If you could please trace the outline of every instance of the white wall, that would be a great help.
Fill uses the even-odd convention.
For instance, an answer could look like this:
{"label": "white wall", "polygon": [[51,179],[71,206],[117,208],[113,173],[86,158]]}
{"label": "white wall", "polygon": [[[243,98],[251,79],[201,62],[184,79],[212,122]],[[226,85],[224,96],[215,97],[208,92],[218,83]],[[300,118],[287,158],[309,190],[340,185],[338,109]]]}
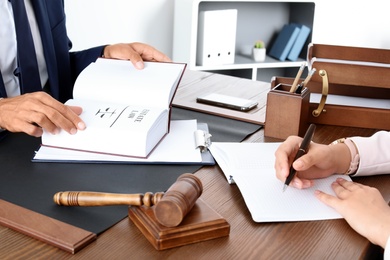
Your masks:
{"label": "white wall", "polygon": [[315,18],[313,32],[313,42],[318,43],[367,47],[390,49],[390,15],[388,5],[388,0],[362,0],[358,1],[346,0],[316,0]]}
{"label": "white wall", "polygon": [[[174,0],[145,0],[141,1],[129,0],[66,0],[65,4],[67,16],[68,33],[74,44],[74,50],[76,50],[107,43],[142,41],[154,46],[170,56],[172,55],[174,11]],[[313,35],[313,42],[320,43],[382,48],[390,48],[390,14],[387,7],[387,0],[364,0],[360,1],[344,0],[315,0],[316,8]]]}
{"label": "white wall", "polygon": [[65,6],[67,18],[67,24],[68,34],[73,43],[73,50],[78,50],[103,44],[126,42],[145,42],[157,48],[171,57],[172,52],[173,18],[174,0],[143,0],[139,1],[131,0],[65,0]]}

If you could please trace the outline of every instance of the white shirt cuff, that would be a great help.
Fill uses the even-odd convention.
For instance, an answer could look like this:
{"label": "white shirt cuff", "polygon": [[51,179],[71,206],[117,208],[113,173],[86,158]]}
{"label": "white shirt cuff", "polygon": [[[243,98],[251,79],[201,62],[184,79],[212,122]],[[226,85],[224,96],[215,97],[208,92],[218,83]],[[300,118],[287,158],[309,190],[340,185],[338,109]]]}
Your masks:
{"label": "white shirt cuff", "polygon": [[387,240],[386,245],[384,251],[384,258],[382,259],[386,260],[390,260],[390,236]]}

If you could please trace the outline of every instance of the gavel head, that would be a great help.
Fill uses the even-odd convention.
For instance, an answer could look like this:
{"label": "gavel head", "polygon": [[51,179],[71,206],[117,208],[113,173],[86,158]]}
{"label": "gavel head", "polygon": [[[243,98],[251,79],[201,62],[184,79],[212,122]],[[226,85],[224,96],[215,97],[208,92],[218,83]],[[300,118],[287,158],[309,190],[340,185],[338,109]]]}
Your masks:
{"label": "gavel head", "polygon": [[169,227],[173,227],[177,226],[181,223],[183,219],[191,210],[202,193],[203,189],[202,183],[197,177],[192,174],[187,173],[179,176],[176,182],[166,191],[164,195],[159,202],[155,205],[154,210],[155,216],[158,222],[162,225]]}

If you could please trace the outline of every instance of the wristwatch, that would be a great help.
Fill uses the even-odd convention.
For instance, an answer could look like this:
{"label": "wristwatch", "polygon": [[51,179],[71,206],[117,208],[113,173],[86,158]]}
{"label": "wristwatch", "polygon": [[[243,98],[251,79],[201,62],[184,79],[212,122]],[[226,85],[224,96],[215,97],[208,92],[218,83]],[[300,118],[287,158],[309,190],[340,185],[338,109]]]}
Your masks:
{"label": "wristwatch", "polygon": [[360,160],[360,156],[359,155],[358,150],[355,144],[351,139],[347,138],[340,138],[342,139],[338,139],[332,142],[330,145],[334,145],[340,143],[344,143],[348,148],[350,152],[351,156],[351,161],[349,169],[343,174],[350,175],[354,174],[357,170],[359,165]]}

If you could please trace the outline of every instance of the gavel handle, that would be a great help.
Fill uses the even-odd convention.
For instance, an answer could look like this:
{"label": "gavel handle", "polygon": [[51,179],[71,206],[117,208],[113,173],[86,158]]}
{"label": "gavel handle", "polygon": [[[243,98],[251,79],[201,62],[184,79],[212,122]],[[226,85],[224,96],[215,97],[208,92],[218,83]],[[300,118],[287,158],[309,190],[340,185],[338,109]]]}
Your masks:
{"label": "gavel handle", "polygon": [[53,199],[56,204],[64,206],[100,206],[121,205],[125,205],[140,206],[144,205],[150,207],[156,204],[163,197],[164,193],[160,192],[154,194],[150,192],[143,194],[117,194],[111,193],[89,192],[65,191],[67,192],[59,192],[54,195]]}

